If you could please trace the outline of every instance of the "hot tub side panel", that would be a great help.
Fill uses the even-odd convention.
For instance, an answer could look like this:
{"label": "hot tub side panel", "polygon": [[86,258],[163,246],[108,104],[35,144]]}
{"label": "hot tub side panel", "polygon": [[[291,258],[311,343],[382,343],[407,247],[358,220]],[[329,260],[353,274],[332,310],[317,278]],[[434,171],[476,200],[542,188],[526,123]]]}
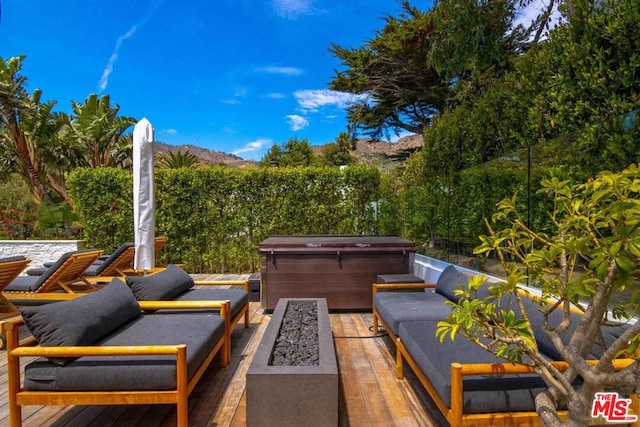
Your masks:
{"label": "hot tub side panel", "polygon": [[[292,243],[290,248],[280,246],[275,248],[261,247],[261,273],[262,279],[261,302],[264,309],[273,310],[280,298],[326,298],[330,310],[371,310],[372,298],[371,286],[379,274],[410,274],[415,248],[411,242],[385,240],[384,245],[370,244],[364,237],[363,240],[331,246],[331,242],[323,241],[322,246],[303,247]],[[357,244],[369,246],[363,247],[353,247]]]}

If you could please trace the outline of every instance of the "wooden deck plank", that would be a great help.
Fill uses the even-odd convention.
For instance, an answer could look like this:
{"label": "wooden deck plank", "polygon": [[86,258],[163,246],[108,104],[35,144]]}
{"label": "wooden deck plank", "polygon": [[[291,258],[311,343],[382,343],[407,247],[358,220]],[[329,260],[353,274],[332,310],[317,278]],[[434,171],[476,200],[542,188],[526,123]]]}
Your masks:
{"label": "wooden deck plank", "polygon": [[[404,380],[397,380],[394,375],[395,348],[387,337],[372,337],[369,328],[371,321],[371,313],[339,313],[330,314],[340,374],[339,426],[442,426],[442,416],[429,414],[434,410],[425,400],[429,398],[415,377],[409,371]],[[245,329],[242,321],[232,333],[232,361],[226,368],[212,367],[206,372],[190,397],[190,426],[244,427],[246,423],[246,373],[271,316],[264,313],[259,303],[253,301],[250,305],[250,329]],[[175,410],[172,405],[134,405],[130,406],[23,406],[23,425],[27,427],[56,426],[80,426],[175,427]],[[6,391],[6,357],[0,352],[0,361],[0,426],[9,424]],[[199,276],[199,280],[217,280],[219,276]],[[226,275],[227,280],[235,276]]]}
{"label": "wooden deck plank", "polygon": [[[368,420],[368,415],[364,398],[359,385],[355,364],[353,360],[349,341],[345,340],[334,340],[335,344],[338,362],[338,367],[340,375],[340,384],[345,403],[344,413],[348,426],[350,420]],[[332,329],[334,334],[340,336],[345,335],[345,328],[342,317],[333,315],[331,318]]]}

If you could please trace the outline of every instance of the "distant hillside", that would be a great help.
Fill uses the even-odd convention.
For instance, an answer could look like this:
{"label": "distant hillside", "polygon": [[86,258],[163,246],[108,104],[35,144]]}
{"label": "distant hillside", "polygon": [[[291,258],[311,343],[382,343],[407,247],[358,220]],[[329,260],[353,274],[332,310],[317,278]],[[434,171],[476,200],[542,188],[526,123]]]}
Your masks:
{"label": "distant hillside", "polygon": [[237,167],[239,168],[257,165],[257,162],[249,160],[245,160],[238,156],[221,152],[214,150],[207,149],[192,145],[181,145],[175,146],[156,141],[154,144],[154,149],[156,154],[163,154],[168,152],[187,151],[196,156],[204,163],[211,165],[223,164],[229,167]]}
{"label": "distant hillside", "polygon": [[[360,164],[374,166],[383,171],[388,171],[403,163],[409,155],[418,150],[423,146],[423,139],[421,135],[413,135],[400,138],[396,143],[392,143],[385,141],[366,139],[358,139],[355,150],[350,153],[356,158],[356,164]],[[314,152],[319,156],[322,152],[323,146],[313,146]]]}
{"label": "distant hillside", "polygon": [[[357,163],[376,167],[383,171],[387,171],[403,163],[409,155],[423,146],[423,140],[421,135],[413,135],[400,138],[396,143],[366,139],[357,140],[356,149],[352,153]],[[157,154],[180,151],[188,151],[200,158],[203,163],[211,165],[223,164],[229,167],[256,167],[259,162],[243,159],[238,156],[204,148],[192,145],[183,145],[175,146],[156,141],[154,147]],[[317,155],[321,155],[323,146],[313,146],[312,148]]]}

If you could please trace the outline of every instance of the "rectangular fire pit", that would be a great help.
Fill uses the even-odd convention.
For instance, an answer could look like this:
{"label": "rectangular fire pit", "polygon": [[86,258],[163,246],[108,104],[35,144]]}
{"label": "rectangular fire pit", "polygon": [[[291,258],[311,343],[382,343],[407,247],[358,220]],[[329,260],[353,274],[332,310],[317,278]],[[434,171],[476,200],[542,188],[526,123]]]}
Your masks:
{"label": "rectangular fire pit", "polygon": [[[247,399],[247,426],[269,427],[274,426],[338,426],[339,378],[335,350],[326,299],[322,298],[296,298],[294,299],[280,299],[275,309],[246,375]],[[317,349],[319,357],[318,364],[309,366],[273,366],[274,350],[283,322],[289,304],[317,304]]]}

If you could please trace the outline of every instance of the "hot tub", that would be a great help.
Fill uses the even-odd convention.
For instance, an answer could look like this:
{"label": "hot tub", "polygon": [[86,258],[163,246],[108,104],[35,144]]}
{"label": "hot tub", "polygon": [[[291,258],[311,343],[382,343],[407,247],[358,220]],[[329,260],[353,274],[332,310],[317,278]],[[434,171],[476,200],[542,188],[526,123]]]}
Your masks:
{"label": "hot tub", "polygon": [[261,304],[264,309],[270,311],[274,309],[280,298],[326,298],[329,310],[372,310],[372,285],[380,274],[410,274],[415,252],[415,243],[392,236],[366,236],[306,235],[304,236],[271,236],[261,243],[259,249],[261,261]]}

